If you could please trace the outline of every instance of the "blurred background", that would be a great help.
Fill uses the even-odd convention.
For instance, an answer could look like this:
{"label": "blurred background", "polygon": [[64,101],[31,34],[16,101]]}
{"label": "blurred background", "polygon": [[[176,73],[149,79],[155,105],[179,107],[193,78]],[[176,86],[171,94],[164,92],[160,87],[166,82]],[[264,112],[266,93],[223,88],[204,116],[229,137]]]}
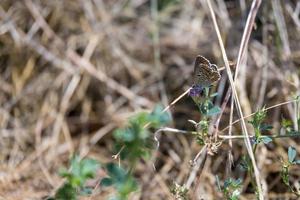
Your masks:
{"label": "blurred background", "polygon": [[[203,55],[221,68],[224,64],[209,10],[205,0],[198,0],[56,0],[46,1],[40,0],[1,0],[0,9],[0,154],[0,199],[39,199],[52,194],[64,180],[58,175],[59,168],[66,166],[71,155],[76,153],[83,157],[87,156],[103,162],[113,161],[111,148],[114,144],[112,134],[115,129],[124,126],[131,115],[142,110],[151,111],[156,104],[160,103],[166,106],[190,87],[193,83],[193,65],[196,55]],[[242,66],[238,76],[237,89],[244,114],[248,115],[265,106],[267,107],[291,100],[299,93],[300,35],[300,2],[289,0],[262,1],[247,50],[247,64]],[[156,171],[152,167],[153,161],[141,161],[136,174],[141,190],[130,199],[172,199],[170,187],[174,181],[182,185],[190,172],[189,161],[195,157],[200,148],[191,138],[180,134],[166,133],[160,137],[161,143],[155,159]],[[231,61],[236,61],[242,35],[252,1],[244,0],[216,0],[211,2],[213,6],[228,56]],[[286,148],[291,145],[297,148],[297,138],[277,140],[269,145],[260,147],[257,162],[261,172],[263,187],[267,188],[270,199],[295,199],[283,185],[280,178],[280,157],[286,158]],[[223,199],[216,185],[215,175],[219,175],[223,181],[226,177],[226,165],[228,145],[225,144],[214,157],[207,157],[197,190],[203,199]],[[188,120],[199,120],[200,115],[191,98],[186,96],[170,109],[173,120],[169,127],[193,131],[193,125]],[[274,126],[273,133],[279,133],[282,119],[294,119],[293,103],[269,109],[266,121]],[[246,153],[243,140],[233,142],[234,165],[231,177],[244,177],[245,173],[237,168],[242,154]],[[214,102],[221,106],[229,86],[225,71],[221,71],[222,78],[214,88],[219,93]],[[250,180],[246,178],[243,185],[243,199],[254,199],[253,192],[247,190]],[[228,126],[229,104],[221,118],[219,131]],[[233,129],[233,134],[242,134],[238,123]],[[293,181],[299,180],[300,174],[293,174]],[[105,199],[105,191],[101,197],[95,195],[94,199]]]}

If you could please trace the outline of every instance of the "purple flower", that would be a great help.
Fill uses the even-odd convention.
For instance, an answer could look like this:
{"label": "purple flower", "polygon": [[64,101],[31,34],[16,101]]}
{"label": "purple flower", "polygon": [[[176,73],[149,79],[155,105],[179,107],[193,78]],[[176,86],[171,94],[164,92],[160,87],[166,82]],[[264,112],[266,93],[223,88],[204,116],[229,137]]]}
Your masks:
{"label": "purple flower", "polygon": [[201,94],[204,88],[200,85],[193,85],[189,92],[189,96],[194,97],[199,97]]}

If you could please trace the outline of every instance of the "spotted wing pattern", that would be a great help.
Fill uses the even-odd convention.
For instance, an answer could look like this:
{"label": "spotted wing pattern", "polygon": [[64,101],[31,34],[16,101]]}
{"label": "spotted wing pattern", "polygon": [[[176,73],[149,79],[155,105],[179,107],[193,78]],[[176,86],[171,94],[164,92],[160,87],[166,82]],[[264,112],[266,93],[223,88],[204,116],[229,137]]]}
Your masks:
{"label": "spotted wing pattern", "polygon": [[196,57],[194,69],[194,84],[195,84],[203,86],[209,86],[214,82],[219,80],[220,78],[220,74],[216,65],[210,63],[209,60],[204,57],[199,55],[199,56]]}

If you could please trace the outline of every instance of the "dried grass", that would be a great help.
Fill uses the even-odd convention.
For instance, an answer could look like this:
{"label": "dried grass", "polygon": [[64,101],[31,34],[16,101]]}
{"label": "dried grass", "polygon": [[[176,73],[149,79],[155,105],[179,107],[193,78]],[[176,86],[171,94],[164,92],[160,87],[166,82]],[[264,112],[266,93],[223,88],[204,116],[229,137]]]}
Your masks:
{"label": "dried grass", "polygon": [[[39,199],[53,193],[64,182],[57,174],[59,168],[66,165],[69,158],[74,152],[105,162],[112,160],[110,150],[113,144],[111,134],[114,129],[123,125],[132,113],[147,109],[152,109],[154,104],[160,102],[167,104],[191,87],[192,63],[197,54],[204,55],[222,66],[222,55],[206,1],[198,1],[194,0],[170,5],[159,13],[151,12],[150,2],[145,0],[121,1],[85,0],[72,1],[2,0],[0,7],[0,92],[0,199]],[[264,105],[270,106],[291,100],[294,94],[299,94],[300,35],[299,18],[300,2],[278,1],[263,1],[258,13],[254,30],[248,44],[247,67],[241,66],[237,81],[239,98],[245,115],[252,113]],[[159,150],[156,156],[156,172],[152,167],[152,163],[141,163],[136,174],[141,184],[141,191],[130,199],[172,199],[169,188],[173,181],[184,184],[192,169],[188,165],[200,149],[196,143],[186,136],[179,134],[165,134],[161,137]],[[272,145],[260,147],[256,159],[263,188],[270,199],[280,198],[293,199],[280,180],[280,164],[278,157],[286,158],[286,148],[292,144],[300,152],[296,138],[276,140]],[[219,0],[212,2],[229,60],[236,59],[250,4],[246,1],[227,1]],[[216,186],[215,175],[219,175],[224,180],[228,146],[224,145],[216,156],[207,158],[200,178],[198,188],[192,187],[203,199],[216,199],[221,198]],[[190,99],[183,98],[170,108],[174,119],[173,126],[177,128],[191,130],[188,119],[199,120],[199,114]],[[268,122],[273,124],[277,132],[282,117],[295,119],[293,103],[277,106],[268,111]],[[234,140],[232,152],[235,164],[229,176],[244,177],[244,172],[240,171],[237,166],[242,154],[246,153],[243,141]],[[230,105],[225,109],[219,125],[220,134],[227,134],[224,129],[229,125]],[[220,98],[216,101],[221,103],[226,94],[229,85],[226,81],[226,74],[222,73],[222,84],[219,84]],[[242,199],[251,199],[255,197],[247,189],[250,183],[250,179],[245,179]],[[92,199],[104,199],[109,190],[93,193]],[[236,135],[241,132],[240,125],[234,124],[231,131]],[[292,181],[299,181],[299,175],[294,173]],[[103,172],[99,171],[98,178],[102,177]],[[238,115],[234,114],[234,120],[238,119]],[[251,129],[247,128],[252,135]]]}

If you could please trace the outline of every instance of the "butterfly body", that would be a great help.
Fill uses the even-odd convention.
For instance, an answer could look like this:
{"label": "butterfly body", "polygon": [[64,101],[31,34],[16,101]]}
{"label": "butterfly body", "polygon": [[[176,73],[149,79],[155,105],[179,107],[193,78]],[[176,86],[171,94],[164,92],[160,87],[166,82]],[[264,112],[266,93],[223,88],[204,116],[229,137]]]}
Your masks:
{"label": "butterfly body", "polygon": [[199,85],[203,87],[208,87],[213,83],[219,80],[220,78],[220,74],[216,65],[215,64],[211,64],[209,60],[204,57],[200,55],[199,54],[196,58],[194,68],[194,83],[195,85]]}

